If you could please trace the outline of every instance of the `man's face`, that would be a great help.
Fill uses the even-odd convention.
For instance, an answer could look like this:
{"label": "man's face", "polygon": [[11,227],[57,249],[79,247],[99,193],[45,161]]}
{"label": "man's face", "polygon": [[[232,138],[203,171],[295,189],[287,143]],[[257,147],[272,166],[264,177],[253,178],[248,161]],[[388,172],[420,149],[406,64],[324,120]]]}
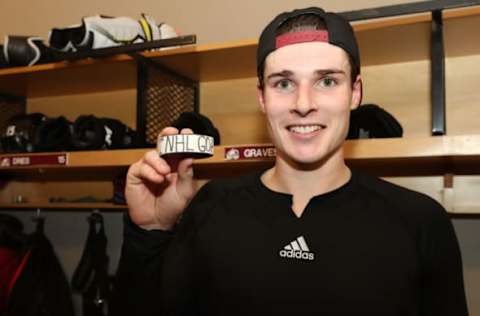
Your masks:
{"label": "man's face", "polygon": [[265,61],[264,82],[264,90],[258,93],[260,105],[267,118],[269,131],[273,142],[277,148],[277,157],[302,165],[315,164],[326,160],[332,156],[342,157],[340,149],[348,132],[350,110],[356,108],[360,102],[361,92],[360,76],[353,85],[350,78],[350,67],[347,53],[338,47],[324,42],[309,42],[286,46],[276,50],[269,55]]}

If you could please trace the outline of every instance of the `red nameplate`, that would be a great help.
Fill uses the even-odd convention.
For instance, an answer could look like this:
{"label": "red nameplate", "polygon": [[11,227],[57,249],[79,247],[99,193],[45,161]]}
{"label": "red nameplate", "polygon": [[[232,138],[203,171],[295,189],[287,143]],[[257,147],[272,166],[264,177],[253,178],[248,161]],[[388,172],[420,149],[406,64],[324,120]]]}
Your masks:
{"label": "red nameplate", "polygon": [[14,168],[21,167],[44,166],[64,166],[68,165],[68,155],[64,153],[60,154],[47,154],[35,155],[21,154],[12,156],[0,157],[0,168]]}

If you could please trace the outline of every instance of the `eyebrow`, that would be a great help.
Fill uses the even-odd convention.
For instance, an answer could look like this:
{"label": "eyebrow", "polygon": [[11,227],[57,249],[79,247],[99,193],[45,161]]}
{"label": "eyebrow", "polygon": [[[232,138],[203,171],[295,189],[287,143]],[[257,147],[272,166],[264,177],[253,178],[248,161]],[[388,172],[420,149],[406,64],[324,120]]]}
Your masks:
{"label": "eyebrow", "polygon": [[293,76],[293,72],[288,70],[284,70],[282,71],[273,73],[267,76],[267,80],[275,77],[279,77],[288,78]]}
{"label": "eyebrow", "polygon": [[[346,75],[345,71],[335,68],[331,68],[333,69],[323,69],[315,70],[314,72],[317,76],[321,76],[333,74],[341,74]],[[272,74],[268,75],[266,79],[268,80],[272,78],[278,77],[287,78],[291,77],[295,74],[292,71],[288,70],[283,70],[279,72],[270,73]]]}
{"label": "eyebrow", "polygon": [[337,74],[345,74],[345,71],[344,71],[340,69],[332,68],[334,69],[327,69],[317,70],[316,69],[315,74],[320,75]]}

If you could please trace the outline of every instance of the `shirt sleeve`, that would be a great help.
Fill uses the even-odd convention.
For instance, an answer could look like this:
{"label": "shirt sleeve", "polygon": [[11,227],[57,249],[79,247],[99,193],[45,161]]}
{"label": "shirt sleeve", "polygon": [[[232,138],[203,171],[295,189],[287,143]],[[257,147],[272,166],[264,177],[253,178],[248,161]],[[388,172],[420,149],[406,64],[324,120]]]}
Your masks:
{"label": "shirt sleeve", "polygon": [[198,233],[203,223],[207,221],[212,209],[216,207],[224,194],[224,191],[220,185],[215,185],[216,181],[210,181],[199,191],[185,211],[175,230],[175,235],[168,250],[162,269],[161,299],[162,315],[186,315],[191,316],[204,314],[201,310],[198,300],[202,289],[202,284],[198,280],[200,275],[197,269],[200,266],[197,252],[198,247],[196,245]]}
{"label": "shirt sleeve", "polygon": [[109,316],[124,315],[159,315],[159,311],[156,303],[161,281],[161,269],[166,252],[173,237],[173,233],[168,231],[156,230],[147,231],[139,227],[133,223],[127,214],[124,215],[124,237],[121,255],[115,279],[114,287],[109,306]]}
{"label": "shirt sleeve", "polygon": [[196,298],[197,284],[195,280],[195,236],[197,232],[198,219],[203,217],[210,210],[217,195],[210,187],[210,181],[200,189],[184,212],[181,219],[172,232],[157,230],[147,231],[135,225],[126,214],[124,222],[124,239],[122,249],[109,316],[126,315],[158,316],[163,315],[197,315]]}
{"label": "shirt sleeve", "polygon": [[439,205],[437,205],[434,215],[421,233],[421,240],[420,244],[422,256],[422,278],[420,303],[421,309],[420,315],[425,316],[468,316],[468,311],[464,287],[463,272],[461,255],[458,242],[453,225],[446,211]]}

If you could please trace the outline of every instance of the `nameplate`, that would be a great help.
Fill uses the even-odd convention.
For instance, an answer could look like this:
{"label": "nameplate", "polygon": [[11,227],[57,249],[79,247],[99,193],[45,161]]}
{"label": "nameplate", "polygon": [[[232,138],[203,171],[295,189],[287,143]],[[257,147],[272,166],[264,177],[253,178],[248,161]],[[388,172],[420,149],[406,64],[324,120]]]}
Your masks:
{"label": "nameplate", "polygon": [[66,166],[68,163],[68,158],[67,154],[63,153],[61,154],[48,154],[32,155],[26,154],[12,155],[0,157],[0,168],[4,169],[11,168],[25,167],[44,166],[46,167],[51,166]]}
{"label": "nameplate", "polygon": [[225,154],[224,158],[227,160],[248,160],[263,159],[267,159],[265,158],[271,159],[275,158],[276,154],[276,150],[274,146],[270,145],[266,146],[251,146],[229,147],[225,147]]}

